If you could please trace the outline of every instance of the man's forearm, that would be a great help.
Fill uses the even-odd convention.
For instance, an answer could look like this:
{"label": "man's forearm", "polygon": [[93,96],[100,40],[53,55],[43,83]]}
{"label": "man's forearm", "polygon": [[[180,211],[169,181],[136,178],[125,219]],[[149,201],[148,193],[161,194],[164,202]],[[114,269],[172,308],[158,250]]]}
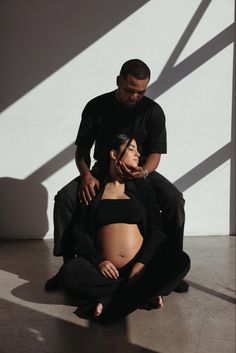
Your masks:
{"label": "man's forearm", "polygon": [[90,151],[78,147],[76,148],[75,157],[76,165],[81,175],[89,171],[90,169]]}
{"label": "man's forearm", "polygon": [[148,172],[148,174],[154,171],[155,171],[158,166],[160,161],[161,155],[156,153],[154,153],[149,155],[148,155],[145,160],[144,164],[142,166],[144,170],[145,168]]}

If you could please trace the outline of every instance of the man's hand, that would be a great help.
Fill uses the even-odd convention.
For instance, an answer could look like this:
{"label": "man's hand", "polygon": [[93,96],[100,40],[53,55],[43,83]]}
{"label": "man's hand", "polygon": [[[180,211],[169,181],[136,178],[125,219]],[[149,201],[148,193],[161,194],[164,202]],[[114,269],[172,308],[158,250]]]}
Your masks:
{"label": "man's hand", "polygon": [[91,202],[93,197],[95,197],[96,193],[96,190],[99,189],[99,183],[98,179],[97,179],[90,174],[83,177],[81,183],[79,190],[79,198],[80,202],[85,202],[86,206]]}
{"label": "man's hand", "polygon": [[141,272],[144,268],[146,266],[142,263],[138,262],[137,263],[136,262],[130,272],[128,279],[128,281],[130,281],[137,278],[141,273]]}
{"label": "man's hand", "polygon": [[141,167],[139,166],[135,169],[131,169],[126,166],[124,162],[120,161],[118,167],[121,174],[122,175],[127,179],[136,179],[143,178],[147,175],[147,171]]}
{"label": "man's hand", "polygon": [[110,261],[106,260],[104,261],[102,261],[98,266],[98,267],[100,271],[106,278],[117,279],[119,277],[119,273],[116,267]]}

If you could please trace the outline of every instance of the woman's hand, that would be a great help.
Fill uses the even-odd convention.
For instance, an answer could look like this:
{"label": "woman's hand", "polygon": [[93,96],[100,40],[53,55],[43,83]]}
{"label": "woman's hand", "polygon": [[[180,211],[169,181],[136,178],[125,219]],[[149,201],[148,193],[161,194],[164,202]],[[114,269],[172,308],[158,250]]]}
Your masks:
{"label": "woman's hand", "polygon": [[134,264],[133,268],[132,268],[128,278],[128,281],[135,279],[140,275],[142,270],[144,269],[145,265],[142,263],[138,262]]}
{"label": "woman's hand", "polygon": [[99,189],[99,181],[94,177],[91,174],[84,177],[83,176],[79,190],[79,196],[80,202],[85,202],[86,206],[91,202],[93,197],[95,197],[96,193],[96,190]]}
{"label": "woman's hand", "polygon": [[102,261],[98,266],[98,267],[100,271],[106,278],[117,279],[119,277],[119,273],[116,267],[110,261],[106,260],[104,261]]}

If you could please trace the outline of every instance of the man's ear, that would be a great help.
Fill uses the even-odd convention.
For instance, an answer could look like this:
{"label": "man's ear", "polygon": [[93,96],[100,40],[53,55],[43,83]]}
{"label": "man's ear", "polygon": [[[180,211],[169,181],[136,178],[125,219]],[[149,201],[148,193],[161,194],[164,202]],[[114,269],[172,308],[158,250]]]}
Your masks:
{"label": "man's ear", "polygon": [[116,160],[117,160],[117,153],[113,148],[110,152],[110,155],[111,159]]}

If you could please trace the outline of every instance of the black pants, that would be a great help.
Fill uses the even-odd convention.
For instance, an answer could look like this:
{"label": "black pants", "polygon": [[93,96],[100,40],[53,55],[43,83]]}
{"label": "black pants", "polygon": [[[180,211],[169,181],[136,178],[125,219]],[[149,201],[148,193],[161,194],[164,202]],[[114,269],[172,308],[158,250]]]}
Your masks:
{"label": "black pants", "polygon": [[[164,230],[167,236],[171,247],[177,251],[183,250],[183,235],[185,218],[184,207],[184,200],[181,193],[175,188],[176,187],[160,174],[156,172],[154,172],[149,175],[147,179],[153,187],[159,205],[162,212],[162,215]],[[58,257],[62,255],[65,261],[73,257],[73,242],[71,238],[71,228],[78,200],[78,193],[80,182],[80,177],[77,177],[59,191],[55,197],[54,216],[54,255]]]}
{"label": "black pants", "polygon": [[189,270],[190,266],[190,260],[187,254],[182,251],[178,253],[172,251],[166,250],[162,247],[145,268],[139,277],[135,280],[128,282],[127,279],[130,271],[133,265],[136,261],[132,261],[119,270],[119,279],[108,279],[100,273],[96,267],[89,261],[82,257],[75,258],[66,262],[62,267],[61,272],[63,286],[67,293],[71,296],[78,307],[77,312],[78,316],[89,314],[93,315],[96,303],[101,302],[104,307],[103,313],[99,319],[100,323],[107,324],[122,318],[138,308],[148,300],[155,296],[169,294],[179,283],[185,276]]}

